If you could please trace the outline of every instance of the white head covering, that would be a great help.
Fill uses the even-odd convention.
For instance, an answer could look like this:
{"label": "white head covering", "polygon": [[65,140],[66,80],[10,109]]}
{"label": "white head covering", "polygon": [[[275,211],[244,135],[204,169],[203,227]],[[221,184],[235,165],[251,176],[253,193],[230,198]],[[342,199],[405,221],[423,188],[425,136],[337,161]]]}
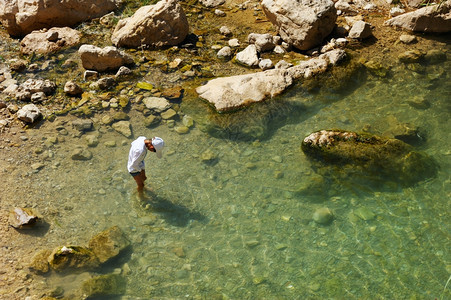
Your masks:
{"label": "white head covering", "polygon": [[157,157],[160,158],[162,157],[162,151],[165,145],[163,139],[159,137],[153,137],[151,142],[154,147],[155,148]]}

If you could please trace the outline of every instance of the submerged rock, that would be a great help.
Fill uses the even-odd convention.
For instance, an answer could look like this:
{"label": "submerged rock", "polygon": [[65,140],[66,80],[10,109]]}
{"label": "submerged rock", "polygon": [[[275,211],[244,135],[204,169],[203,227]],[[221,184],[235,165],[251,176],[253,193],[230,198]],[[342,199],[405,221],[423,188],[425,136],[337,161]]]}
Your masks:
{"label": "submerged rock", "polygon": [[51,268],[56,271],[61,271],[69,269],[91,269],[96,267],[99,265],[99,261],[95,255],[92,251],[84,247],[78,246],[63,246],[55,249],[51,254],[48,259],[49,264]]}
{"label": "submerged rock", "polygon": [[52,253],[52,251],[48,249],[44,249],[35,254],[31,262],[28,267],[33,272],[39,274],[43,274],[49,272],[50,268],[49,264],[48,259]]}
{"label": "submerged rock", "polygon": [[119,47],[132,47],[149,46],[153,47],[172,46],[179,44],[185,39],[189,32],[189,27],[187,19],[183,10],[177,0],[163,0],[154,5],[143,6],[136,11],[133,16],[119,21],[112,35],[111,40],[113,44]]}
{"label": "submerged rock", "polygon": [[71,157],[74,160],[82,160],[80,161],[90,160],[92,157],[92,153],[87,149],[79,148],[77,148],[73,150]]}
{"label": "submerged rock", "polygon": [[101,264],[113,258],[116,257],[119,253],[130,245],[130,243],[127,239],[123,231],[117,226],[114,226],[98,234],[92,238],[89,243],[89,248],[97,257]]}
{"label": "submerged rock", "polygon": [[142,100],[142,101],[148,109],[150,109],[153,111],[160,113],[170,108],[171,106],[170,102],[166,99],[161,97],[147,97]]}
{"label": "submerged rock", "polygon": [[354,211],[354,215],[355,215],[361,219],[367,221],[374,219],[377,216],[372,211],[365,207],[360,207]]}
{"label": "submerged rock", "polygon": [[112,128],[121,134],[128,138],[132,136],[131,125],[129,121],[121,121],[114,123],[112,126]]}
{"label": "submerged rock", "polygon": [[126,287],[126,282],[124,278],[120,275],[116,274],[108,274],[106,275],[102,275],[94,277],[84,282],[82,286],[83,291],[87,297],[103,296],[112,295],[121,295],[125,293]]}
{"label": "submerged rock", "polygon": [[333,219],[333,215],[330,209],[326,207],[322,207],[318,209],[313,213],[313,219],[316,223],[320,224],[325,225],[329,224]]}
{"label": "submerged rock", "polygon": [[77,130],[81,132],[91,131],[93,127],[93,121],[89,119],[77,119],[72,122],[72,126]]}
{"label": "submerged rock", "polygon": [[[311,134],[304,139],[301,147],[304,153],[318,162],[324,165],[336,165],[341,166],[340,170],[354,176],[365,175],[398,182],[403,185],[411,185],[419,181],[436,176],[438,167],[435,161],[430,157],[423,153],[415,151],[413,147],[397,139],[393,139],[381,137],[364,133],[349,132],[341,130],[322,130]],[[348,166],[351,168],[344,168]]]}

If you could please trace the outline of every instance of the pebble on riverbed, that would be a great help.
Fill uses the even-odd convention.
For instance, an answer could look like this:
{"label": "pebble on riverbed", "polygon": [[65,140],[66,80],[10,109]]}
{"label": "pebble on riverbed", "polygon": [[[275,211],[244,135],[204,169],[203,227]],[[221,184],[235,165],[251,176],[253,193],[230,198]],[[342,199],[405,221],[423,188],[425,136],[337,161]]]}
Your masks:
{"label": "pebble on riverbed", "polygon": [[331,223],[333,219],[333,215],[332,211],[328,208],[327,207],[323,207],[318,209],[313,213],[313,220],[317,223],[322,225],[326,225]]}

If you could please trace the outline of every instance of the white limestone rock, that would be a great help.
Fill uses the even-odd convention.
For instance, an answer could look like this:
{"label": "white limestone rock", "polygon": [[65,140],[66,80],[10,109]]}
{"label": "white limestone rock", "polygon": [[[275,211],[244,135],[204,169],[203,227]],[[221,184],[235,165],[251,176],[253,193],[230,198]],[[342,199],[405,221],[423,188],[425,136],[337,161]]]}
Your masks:
{"label": "white limestone rock", "polygon": [[440,5],[432,5],[421,8],[415,11],[403,14],[390,19],[385,22],[384,25],[396,27],[417,32],[426,32],[445,33],[451,31],[451,0],[440,2]]}
{"label": "white limestone rock", "polygon": [[244,50],[236,54],[236,59],[239,63],[252,67],[258,66],[259,62],[259,60],[256,46],[254,44],[250,44],[252,45],[247,46]]}
{"label": "white limestone rock", "polygon": [[232,56],[232,51],[230,47],[228,46],[226,46],[222,48],[218,51],[217,56],[221,58],[227,58]]}
{"label": "white limestone rock", "polygon": [[270,69],[271,69],[275,66],[274,65],[271,59],[263,59],[261,60],[260,60],[259,64],[259,68],[263,70],[264,71]]}
{"label": "white limestone rock", "polygon": [[22,53],[27,55],[33,53],[44,54],[49,53],[56,52],[64,48],[73,46],[78,44],[80,40],[81,34],[76,30],[72,29],[68,27],[59,28],[55,27],[48,30],[34,31],[26,35],[22,40],[20,44]]}
{"label": "white limestone rock", "polygon": [[182,42],[189,33],[189,25],[185,13],[177,0],[160,0],[157,4],[153,5],[144,6],[138,9],[133,16],[119,21],[112,35],[111,40],[113,44],[119,47],[139,47],[143,45],[153,47],[173,46]]}
{"label": "white limestone rock", "polygon": [[32,104],[28,104],[24,106],[17,112],[17,115],[18,119],[22,120],[23,122],[31,124],[38,120],[42,115],[42,114],[36,105]]}
{"label": "white limestone rock", "polygon": [[250,104],[250,103],[262,101],[268,97],[274,97],[280,94],[289,86],[293,83],[292,78],[285,69],[275,69],[251,74],[240,75],[229,77],[218,78],[211,80],[206,84],[197,88],[196,91],[200,97],[208,101],[215,106],[216,110],[221,111],[226,111]]}
{"label": "white limestone rock", "polygon": [[147,97],[142,100],[142,101],[148,109],[150,109],[156,112],[160,113],[170,108],[171,106],[170,102],[165,98],[159,97]]}
{"label": "white limestone rock", "polygon": [[221,5],[225,3],[225,0],[200,0],[200,3],[204,6],[208,8],[213,8]]}
{"label": "white limestone rock", "polygon": [[89,45],[85,44],[80,47],[78,51],[82,60],[82,64],[85,69],[101,72],[112,70],[116,70],[125,65],[132,64],[133,60],[131,56],[122,51],[120,51],[115,47],[109,46],[102,48],[97,47],[93,45]]}
{"label": "white limestone rock", "polygon": [[356,39],[364,39],[369,37],[372,36],[371,26],[370,24],[363,21],[358,21],[353,24],[348,36],[351,38]]}
{"label": "white limestone rock", "polygon": [[248,43],[250,44],[254,44],[256,47],[258,53],[264,52],[266,51],[270,51],[274,49],[275,45],[273,41],[273,36],[270,34],[262,34],[252,33],[248,35]]}
{"label": "white limestone rock", "polygon": [[263,10],[269,20],[277,29],[279,34],[283,40],[300,50],[308,50],[317,46],[322,42],[324,38],[330,34],[335,26],[335,22],[337,17],[336,9],[332,0],[319,0],[315,1],[305,0],[262,0],[262,6]]}
{"label": "white limestone rock", "polygon": [[88,20],[102,16],[118,8],[122,2],[121,0],[67,0],[63,1],[59,0],[32,1],[18,0],[9,0],[5,1],[0,1],[0,21],[11,36],[23,36],[35,30],[46,28],[72,26]]}

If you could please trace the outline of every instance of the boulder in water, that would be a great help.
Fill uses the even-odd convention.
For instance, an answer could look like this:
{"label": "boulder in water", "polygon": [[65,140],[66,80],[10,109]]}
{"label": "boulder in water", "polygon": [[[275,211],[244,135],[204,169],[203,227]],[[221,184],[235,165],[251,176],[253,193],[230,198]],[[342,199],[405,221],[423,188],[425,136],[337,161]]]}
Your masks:
{"label": "boulder in water", "polygon": [[317,223],[322,225],[326,225],[330,223],[333,219],[333,214],[329,208],[325,207],[320,207],[322,208],[318,208],[313,214],[313,220]]}
{"label": "boulder in water", "polygon": [[48,249],[44,249],[35,254],[29,266],[28,266],[31,271],[37,274],[43,274],[49,272],[50,269],[48,259],[52,253],[52,251]]}
{"label": "boulder in water", "polygon": [[51,254],[48,259],[51,269],[58,271],[62,271],[68,269],[91,269],[96,267],[99,265],[99,261],[93,252],[89,249],[84,247],[78,246],[63,246],[55,249]]}
{"label": "boulder in water", "polygon": [[102,264],[112,258],[116,257],[120,252],[130,245],[130,243],[127,239],[123,231],[117,226],[114,226],[98,234],[91,239],[89,243],[89,248],[97,257]]}
{"label": "boulder in water", "polygon": [[84,282],[82,288],[84,293],[90,298],[95,296],[99,297],[111,295],[121,295],[125,293],[126,287],[126,282],[124,278],[120,275],[116,274],[108,274],[106,275],[102,275],[94,277]]}
{"label": "boulder in water", "polygon": [[[436,176],[438,169],[436,162],[426,154],[417,151],[411,146],[398,139],[381,137],[365,133],[350,132],[342,130],[323,130],[312,133],[303,140],[301,148],[307,156],[324,165],[339,165],[341,170],[345,170],[355,176],[361,176],[364,174],[371,177],[377,177],[383,180],[389,180],[397,182],[405,186],[411,185],[422,180]],[[351,168],[343,168],[348,165]]]}

